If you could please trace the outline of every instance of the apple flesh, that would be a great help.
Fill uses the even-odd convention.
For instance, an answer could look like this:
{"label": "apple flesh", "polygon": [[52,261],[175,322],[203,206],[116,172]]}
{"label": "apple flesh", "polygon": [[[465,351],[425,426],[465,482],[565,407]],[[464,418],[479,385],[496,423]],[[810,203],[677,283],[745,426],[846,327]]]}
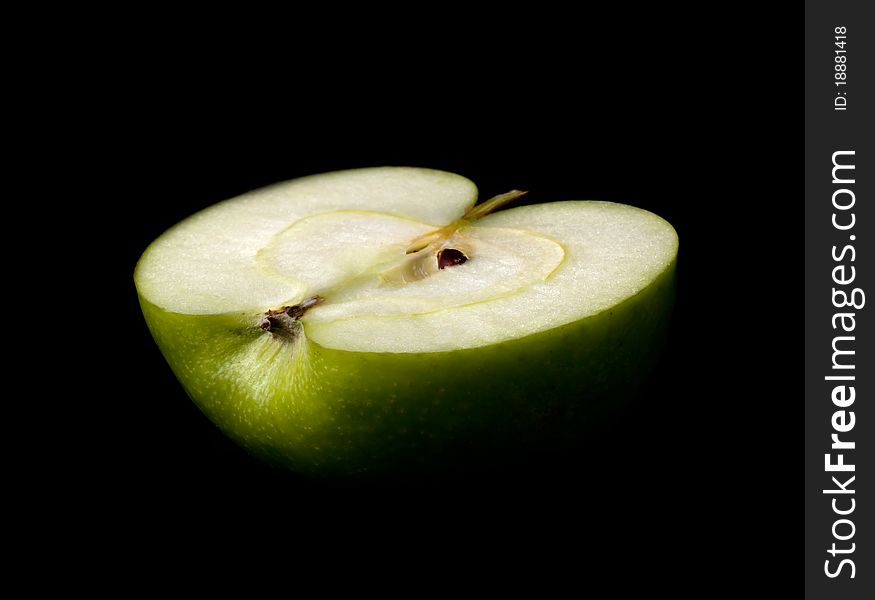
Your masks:
{"label": "apple flesh", "polygon": [[145,318],[157,344],[190,397],[215,424],[255,455],[301,472],[319,475],[366,475],[498,461],[573,438],[636,389],[655,361],[673,304],[677,238],[672,226],[648,211],[606,202],[558,202],[489,212],[494,206],[473,207],[477,188],[461,176],[426,169],[382,168],[337,172],[300,179],[259,190],[206,209],[166,232],[146,250],[134,276]]}

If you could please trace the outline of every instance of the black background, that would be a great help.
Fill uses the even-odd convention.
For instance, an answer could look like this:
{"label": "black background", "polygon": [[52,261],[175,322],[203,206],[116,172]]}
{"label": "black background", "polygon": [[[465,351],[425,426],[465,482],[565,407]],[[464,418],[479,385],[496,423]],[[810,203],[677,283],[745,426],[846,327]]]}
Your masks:
{"label": "black background", "polygon": [[[311,32],[303,15],[291,27],[243,42],[231,28],[192,42],[189,29],[143,38],[118,65],[102,104],[111,110],[99,206],[94,210],[114,251],[99,263],[118,295],[112,323],[124,322],[124,334],[99,350],[110,368],[90,365],[86,372],[101,380],[87,459],[90,491],[100,498],[98,514],[121,529],[120,540],[162,540],[173,555],[244,547],[277,556],[305,547],[326,558],[335,552],[371,555],[384,545],[414,561],[470,570],[498,558],[504,582],[540,564],[587,590],[593,580],[623,588],[638,585],[695,596],[718,588],[736,593],[800,587],[797,556],[801,556],[801,429],[802,267],[801,262],[802,14],[679,13],[655,9],[618,14],[586,6],[581,15],[519,15],[467,25],[470,14],[403,16],[400,24],[377,29],[354,22],[340,31],[320,20]],[[159,233],[198,209],[264,184],[323,171],[378,165],[424,166],[461,173],[478,184],[482,199],[515,187],[531,191],[526,202],[603,198],[655,211],[674,225],[680,237],[678,295],[672,337],[658,372],[642,397],[566,464],[465,481],[368,486],[317,483],[263,466],[225,439],[189,401],[152,341],[139,313],[131,275],[138,256]]]}

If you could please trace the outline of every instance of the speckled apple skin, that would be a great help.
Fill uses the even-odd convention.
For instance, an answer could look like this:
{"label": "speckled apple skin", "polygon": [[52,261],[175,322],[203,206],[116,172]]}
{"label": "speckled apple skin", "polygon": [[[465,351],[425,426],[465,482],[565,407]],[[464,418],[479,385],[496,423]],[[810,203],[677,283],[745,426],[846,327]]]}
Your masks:
{"label": "speckled apple skin", "polygon": [[502,462],[574,439],[598,422],[602,414],[632,394],[651,371],[667,331],[675,295],[675,262],[639,294],[600,314],[522,338],[473,349],[421,354],[348,352],[322,347],[300,335],[293,340],[259,330],[257,314],[195,316],[170,313],[140,298],[145,319],[159,348],[189,396],[221,430],[256,456],[299,472],[319,476],[368,476]]}

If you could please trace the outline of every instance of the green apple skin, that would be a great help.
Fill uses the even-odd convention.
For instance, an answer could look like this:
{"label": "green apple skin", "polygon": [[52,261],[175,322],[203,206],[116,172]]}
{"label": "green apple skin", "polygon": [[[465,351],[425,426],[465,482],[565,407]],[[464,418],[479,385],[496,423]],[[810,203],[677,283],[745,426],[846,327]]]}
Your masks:
{"label": "green apple skin", "polygon": [[546,447],[561,447],[579,436],[637,389],[654,365],[668,327],[675,294],[675,264],[674,260],[648,287],[605,312],[535,334],[480,348],[419,354],[354,352],[325,348],[299,335],[293,342],[277,340],[254,325],[256,316],[248,314],[189,315],[170,313],[139,297],[148,327],[171,368],[192,400],[220,429],[254,455],[301,473],[327,477],[385,475],[478,465],[498,465]]}

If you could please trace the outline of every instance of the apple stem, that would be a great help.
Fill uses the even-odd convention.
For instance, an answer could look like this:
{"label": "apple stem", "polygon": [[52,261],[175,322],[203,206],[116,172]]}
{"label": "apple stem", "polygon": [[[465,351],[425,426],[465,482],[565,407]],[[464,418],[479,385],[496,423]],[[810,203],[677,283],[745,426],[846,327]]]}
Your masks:
{"label": "apple stem", "polygon": [[512,190],[506,193],[500,194],[478,205],[474,206],[466,212],[461,220],[470,222],[474,221],[495,211],[514,200],[528,193],[527,191],[516,190]]}
{"label": "apple stem", "polygon": [[445,226],[416,238],[406,250],[406,254],[416,253],[449,237],[460,228],[493,212],[527,193],[527,191],[513,190],[506,193],[500,194],[478,205],[472,207],[459,219]]}

